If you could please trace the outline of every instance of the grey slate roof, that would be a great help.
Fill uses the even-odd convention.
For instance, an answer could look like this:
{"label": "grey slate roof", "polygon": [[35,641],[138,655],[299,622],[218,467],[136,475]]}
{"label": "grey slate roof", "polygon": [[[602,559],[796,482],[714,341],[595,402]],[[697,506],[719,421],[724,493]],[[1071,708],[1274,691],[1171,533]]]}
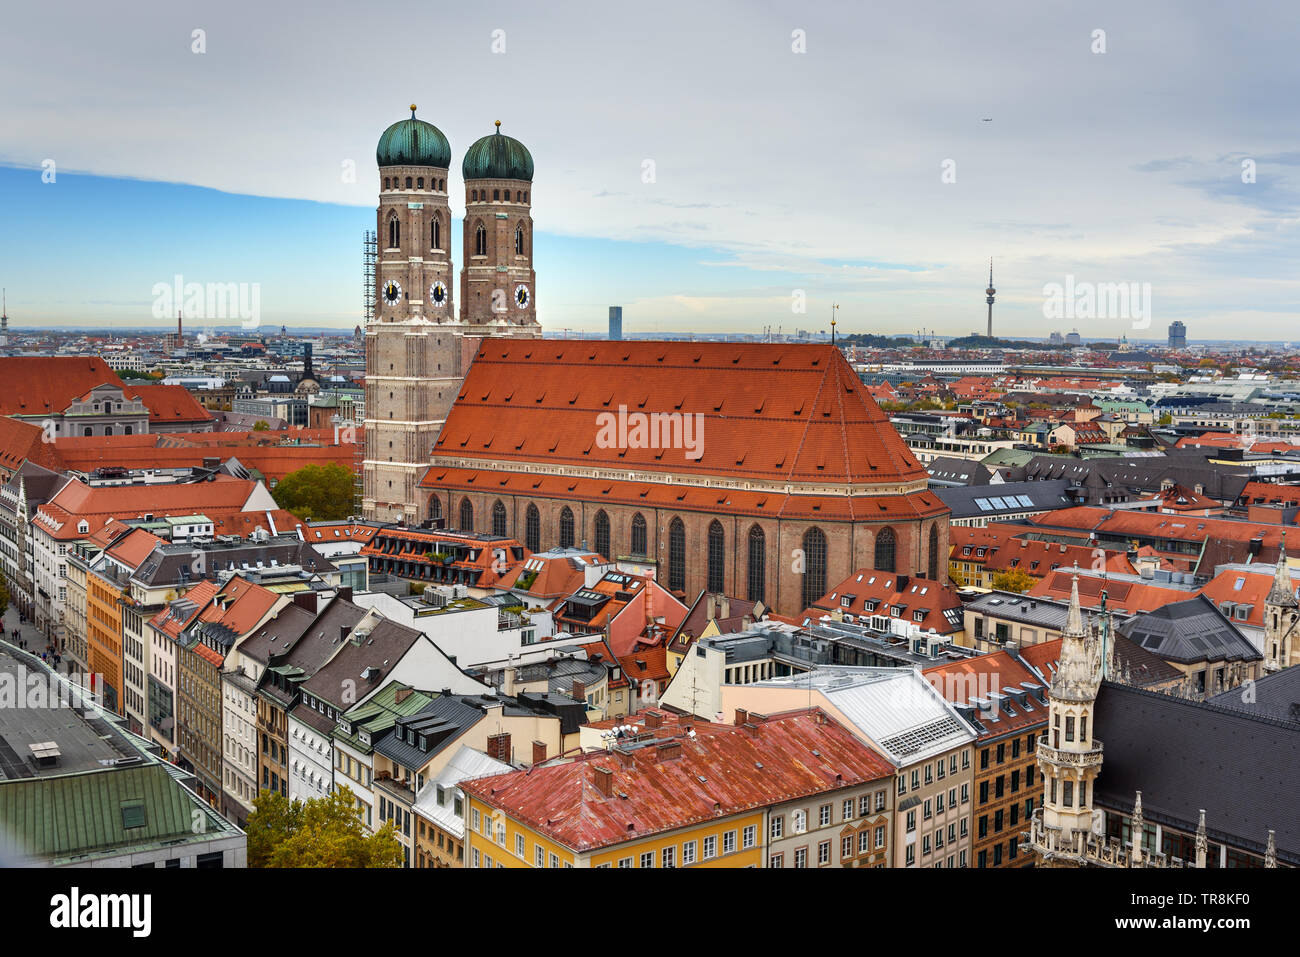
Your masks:
{"label": "grey slate roof", "polygon": [[[172,583],[216,577],[217,573],[232,566],[237,572],[245,565],[255,569],[258,561],[263,563],[263,571],[273,570],[270,563],[273,559],[279,566],[296,565],[323,574],[335,571],[335,566],[312,546],[292,536],[284,536],[264,543],[247,542],[231,543],[218,542],[198,544],[188,542],[175,544],[167,543],[156,546],[133,573],[132,578],[145,586],[154,587]],[[197,573],[192,567],[196,562],[195,550],[203,552],[203,571]]]}
{"label": "grey slate roof", "polygon": [[1063,478],[1044,481],[1025,481],[1000,484],[945,488],[936,488],[933,493],[952,510],[952,519],[979,517],[995,517],[1006,514],[1019,514],[1031,510],[1044,511],[1071,507],[1076,504],[1066,493],[1071,483]]}
{"label": "grey slate roof", "polygon": [[[417,641],[423,637],[423,633],[388,619],[380,619],[374,626],[369,635],[357,643],[349,640],[303,684],[303,690],[337,707],[344,706],[343,698],[345,689],[353,689],[357,700],[363,700],[374,689],[383,686],[389,673]],[[335,627],[333,637],[326,633],[325,638],[331,641],[331,648],[339,639],[339,630]]]}
{"label": "grey slate roof", "polygon": [[483,712],[451,696],[439,696],[415,714],[397,719],[397,726],[413,728],[428,739],[429,750],[423,750],[398,738],[395,729],[389,729],[374,745],[374,751],[388,757],[400,766],[413,770],[421,768],[483,718]]}
{"label": "grey slate roof", "polygon": [[960,486],[988,485],[992,471],[978,461],[941,456],[933,459],[926,468],[934,482]]}
{"label": "grey slate roof", "polygon": [[1296,813],[1296,795],[1300,793],[1300,723],[1280,721],[1227,708],[1103,682],[1095,711],[1096,736],[1104,744],[1104,759],[1095,794],[1099,805],[1131,814],[1136,790],[1141,790],[1145,819],[1195,833],[1200,809],[1205,809],[1208,839],[1225,843],[1263,854],[1269,829],[1275,830],[1278,862],[1300,866],[1300,814]]}
{"label": "grey slate roof", "polygon": [[1183,662],[1218,661],[1258,661],[1263,657],[1234,624],[1226,619],[1209,599],[1199,594],[1186,600],[1170,603],[1152,611],[1137,614],[1119,627],[1119,631],[1139,645],[1166,660]]}
{"label": "grey slate roof", "polygon": [[1250,684],[1223,692],[1208,699],[1209,703],[1262,716],[1291,721],[1300,721],[1300,667],[1290,667],[1263,677]]}

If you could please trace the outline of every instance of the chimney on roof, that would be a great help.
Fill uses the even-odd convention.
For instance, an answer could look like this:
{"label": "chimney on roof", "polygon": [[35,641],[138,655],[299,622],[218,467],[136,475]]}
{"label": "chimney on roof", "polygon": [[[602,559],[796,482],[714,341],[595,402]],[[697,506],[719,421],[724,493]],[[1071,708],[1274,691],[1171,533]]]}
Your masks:
{"label": "chimney on roof", "polygon": [[545,761],[547,757],[547,746],[545,742],[534,740],[532,743],[532,764],[536,765]]}
{"label": "chimney on roof", "polygon": [[644,718],[644,726],[648,729],[657,729],[663,726],[663,713],[657,710],[646,710]]}
{"label": "chimney on roof", "polygon": [[400,704],[409,698],[413,691],[411,688],[401,688],[396,690],[394,698],[394,704]]}
{"label": "chimney on roof", "polygon": [[678,740],[670,740],[659,745],[656,749],[656,759],[659,763],[680,758],[682,751],[681,742]]}
{"label": "chimney on roof", "polygon": [[296,593],[293,597],[293,603],[298,606],[314,614],[316,611],[316,594],[310,590],[304,592]]}
{"label": "chimney on roof", "polygon": [[725,619],[729,618],[730,604],[729,598],[725,594],[720,597],[719,619]]}
{"label": "chimney on roof", "polygon": [[346,601],[351,601],[353,597],[353,590],[352,586],[341,586],[338,590],[338,597]]}
{"label": "chimney on roof", "polygon": [[510,763],[511,741],[511,733],[505,732],[492,735],[488,737],[486,754],[490,757],[505,763]]}
{"label": "chimney on roof", "polygon": [[759,732],[758,725],[752,722],[747,721],[742,726],[745,732],[751,737],[756,738]]}
{"label": "chimney on roof", "polygon": [[618,757],[620,764],[623,768],[632,768],[634,765],[634,756],[632,751],[619,747],[614,752]]}
{"label": "chimney on roof", "polygon": [[575,678],[572,682],[570,693],[575,701],[585,701],[585,683]]}
{"label": "chimney on roof", "polygon": [[606,797],[612,797],[613,793],[613,771],[607,767],[601,766],[592,766],[592,776],[593,782],[599,792]]}
{"label": "chimney on roof", "polygon": [[744,726],[748,721],[748,713],[746,709],[738,708],[735,711],[735,715],[734,724],[737,726]]}

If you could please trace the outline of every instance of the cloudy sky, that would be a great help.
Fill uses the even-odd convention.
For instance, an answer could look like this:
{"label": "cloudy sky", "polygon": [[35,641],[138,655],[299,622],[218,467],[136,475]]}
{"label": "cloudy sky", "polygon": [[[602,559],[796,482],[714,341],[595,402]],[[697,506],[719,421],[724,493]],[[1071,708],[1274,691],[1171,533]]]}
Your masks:
{"label": "cloudy sky", "polygon": [[[13,323],[149,324],[153,285],[182,273],[188,282],[259,282],[265,322],[350,327],[360,318],[360,232],[374,226],[376,138],[413,103],[449,137],[455,159],[497,119],[534,154],[538,316],[548,329],[603,330],[608,304],[623,304],[629,331],[825,329],[835,301],[843,331],[983,330],[988,257],[996,259],[996,332],[1035,335],[1076,326],[1087,336],[1162,338],[1169,320],[1184,319],[1192,338],[1300,339],[1298,57],[1300,6],[1292,3],[1109,2],[709,3],[465,3],[134,3],[125,7],[83,1],[10,7],[0,44],[0,273]],[[1072,281],[1149,283],[1151,321],[1045,319],[1044,286]],[[452,171],[453,213],[463,213],[458,167]]]}

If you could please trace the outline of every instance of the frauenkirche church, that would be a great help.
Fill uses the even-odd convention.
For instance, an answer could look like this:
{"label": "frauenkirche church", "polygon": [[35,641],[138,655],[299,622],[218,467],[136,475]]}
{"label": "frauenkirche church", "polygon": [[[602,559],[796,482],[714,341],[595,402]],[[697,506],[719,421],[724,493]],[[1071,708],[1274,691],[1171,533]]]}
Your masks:
{"label": "frauenkirche church", "polygon": [[516,538],[531,550],[582,545],[654,575],[671,590],[692,599],[704,589],[761,601],[778,612],[796,616],[851,571],[867,567],[946,582],[949,511],[927,487],[927,475],[835,346],[775,343],[543,340],[536,316],[532,217],[533,160],[523,144],[497,130],[471,144],[462,162],[466,196],[458,311],[452,295],[451,223],[446,177],[453,156],[446,136],[413,114],[389,127],[380,138],[375,317],[367,329],[364,512],[369,519],[415,525],[432,518],[454,528]]}

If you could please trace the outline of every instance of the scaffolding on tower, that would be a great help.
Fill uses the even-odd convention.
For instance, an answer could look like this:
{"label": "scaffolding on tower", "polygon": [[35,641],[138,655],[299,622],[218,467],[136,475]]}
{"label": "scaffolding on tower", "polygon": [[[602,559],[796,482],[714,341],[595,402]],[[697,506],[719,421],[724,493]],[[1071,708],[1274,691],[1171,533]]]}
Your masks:
{"label": "scaffolding on tower", "polygon": [[377,257],[377,235],[375,231],[368,230],[363,233],[363,313],[366,324],[374,320],[375,290],[375,273]]}
{"label": "scaffolding on tower", "polygon": [[[375,278],[377,258],[377,235],[375,231],[366,230],[363,235],[363,305],[364,327],[368,326],[374,319],[375,293]],[[364,418],[356,415],[354,410],[353,419],[356,440],[353,465],[354,479],[354,513],[361,516],[364,497],[364,463],[365,455]]]}

